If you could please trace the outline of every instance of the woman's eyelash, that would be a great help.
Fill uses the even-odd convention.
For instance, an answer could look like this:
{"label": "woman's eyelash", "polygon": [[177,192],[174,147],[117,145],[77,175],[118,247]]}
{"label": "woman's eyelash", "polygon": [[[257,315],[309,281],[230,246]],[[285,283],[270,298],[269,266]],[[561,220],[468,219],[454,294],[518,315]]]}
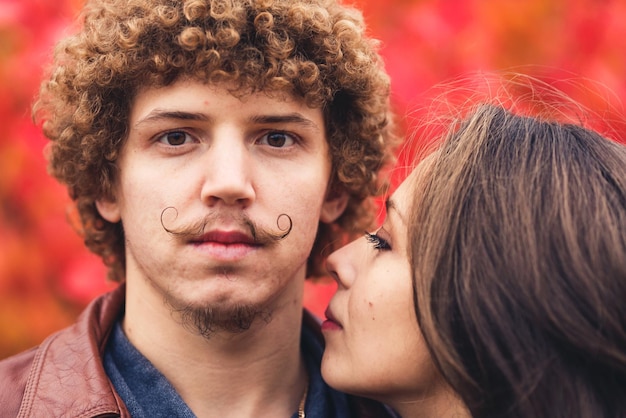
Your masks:
{"label": "woman's eyelash", "polygon": [[381,250],[389,250],[392,248],[391,247],[387,241],[379,236],[371,233],[365,232],[365,237],[367,241],[373,245],[374,249]]}

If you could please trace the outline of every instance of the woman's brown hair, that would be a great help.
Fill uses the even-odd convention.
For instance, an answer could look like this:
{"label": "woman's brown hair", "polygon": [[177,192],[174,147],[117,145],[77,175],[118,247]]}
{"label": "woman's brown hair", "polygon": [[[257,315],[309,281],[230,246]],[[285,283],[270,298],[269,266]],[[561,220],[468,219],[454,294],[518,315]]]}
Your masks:
{"label": "woman's brown hair", "polygon": [[117,175],[116,160],[127,135],[131,102],[138,88],[164,86],[182,78],[191,78],[210,83],[229,83],[235,95],[261,91],[271,94],[292,94],[323,110],[333,169],[330,187],[331,193],[348,192],[348,207],[335,225],[321,225],[309,264],[309,274],[319,273],[322,250],[329,251],[336,245],[336,233],[362,231],[372,218],[364,203],[368,197],[380,192],[381,184],[378,172],[391,158],[392,127],[389,106],[389,79],[384,70],[376,41],[366,35],[362,16],[358,11],[330,0],[89,0],[84,8],[80,30],[58,43],[48,81],[43,82],[34,110],[35,120],[43,122],[43,133],[52,141],[49,150],[49,171],[68,187],[70,196],[76,204],[86,245],[110,266],[110,278],[120,281],[124,276],[124,242],[122,225],[107,223],[95,208],[95,200],[109,197]]}
{"label": "woman's brown hair", "polygon": [[409,238],[418,321],[439,371],[467,405],[473,417],[626,417],[626,203],[626,147],[576,124],[515,114],[498,104],[483,104],[457,124],[438,149],[426,180],[419,182],[411,215]]}

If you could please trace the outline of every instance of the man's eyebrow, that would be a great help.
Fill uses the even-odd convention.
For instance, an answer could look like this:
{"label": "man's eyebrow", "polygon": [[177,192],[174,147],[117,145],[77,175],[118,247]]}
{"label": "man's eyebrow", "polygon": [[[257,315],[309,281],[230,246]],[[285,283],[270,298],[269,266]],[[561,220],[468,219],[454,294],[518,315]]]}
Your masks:
{"label": "man's eyebrow", "polygon": [[250,118],[251,122],[259,124],[274,124],[287,123],[304,125],[306,127],[320,131],[320,127],[312,121],[298,113],[288,113],[290,114],[278,115],[256,115]]}
{"label": "man's eyebrow", "polygon": [[154,122],[164,120],[173,120],[196,121],[209,121],[210,117],[203,113],[180,111],[174,111],[162,109],[154,109],[146,116],[138,121],[134,126],[136,128],[147,122]]}
{"label": "man's eyebrow", "polygon": [[[135,125],[135,129],[145,123],[166,120],[200,121],[205,122],[212,120],[208,115],[202,113],[181,111],[177,111],[161,109],[154,109],[146,116],[138,121]],[[299,124],[309,128],[320,131],[320,127],[312,121],[298,113],[290,113],[283,115],[257,115],[250,118],[250,123],[263,124],[277,124],[284,123]]]}

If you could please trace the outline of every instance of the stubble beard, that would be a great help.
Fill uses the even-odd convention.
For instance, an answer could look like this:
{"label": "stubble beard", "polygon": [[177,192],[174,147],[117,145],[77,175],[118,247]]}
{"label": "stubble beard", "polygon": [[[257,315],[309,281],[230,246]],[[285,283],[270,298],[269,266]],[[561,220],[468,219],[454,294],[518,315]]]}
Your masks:
{"label": "stubble beard", "polygon": [[224,332],[232,334],[242,333],[248,330],[256,320],[262,320],[266,323],[269,322],[270,316],[268,312],[260,310],[256,305],[250,305],[238,304],[228,308],[215,308],[211,306],[201,307],[188,306],[184,308],[175,310],[175,313],[180,319],[182,326],[189,330],[206,339],[210,339],[214,334]]}
{"label": "stubble beard", "polygon": [[228,306],[208,303],[206,304],[191,304],[180,300],[170,294],[165,294],[165,302],[170,306],[173,317],[180,321],[181,325],[188,330],[206,339],[209,339],[216,334],[225,332],[232,334],[242,333],[249,330],[255,321],[261,321],[265,323],[269,323],[271,319],[271,314],[269,310],[259,304],[245,303],[238,303]]}

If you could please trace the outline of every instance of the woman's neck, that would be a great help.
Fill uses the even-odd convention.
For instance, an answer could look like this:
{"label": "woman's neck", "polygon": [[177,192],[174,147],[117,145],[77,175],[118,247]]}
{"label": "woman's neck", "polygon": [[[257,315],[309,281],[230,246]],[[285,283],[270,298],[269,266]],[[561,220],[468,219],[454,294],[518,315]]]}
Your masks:
{"label": "woman's neck", "polygon": [[430,418],[434,417],[441,418],[471,418],[471,415],[462,401],[455,393],[448,389],[437,391],[436,393],[425,396],[418,399],[388,401],[388,404],[403,418]]}

